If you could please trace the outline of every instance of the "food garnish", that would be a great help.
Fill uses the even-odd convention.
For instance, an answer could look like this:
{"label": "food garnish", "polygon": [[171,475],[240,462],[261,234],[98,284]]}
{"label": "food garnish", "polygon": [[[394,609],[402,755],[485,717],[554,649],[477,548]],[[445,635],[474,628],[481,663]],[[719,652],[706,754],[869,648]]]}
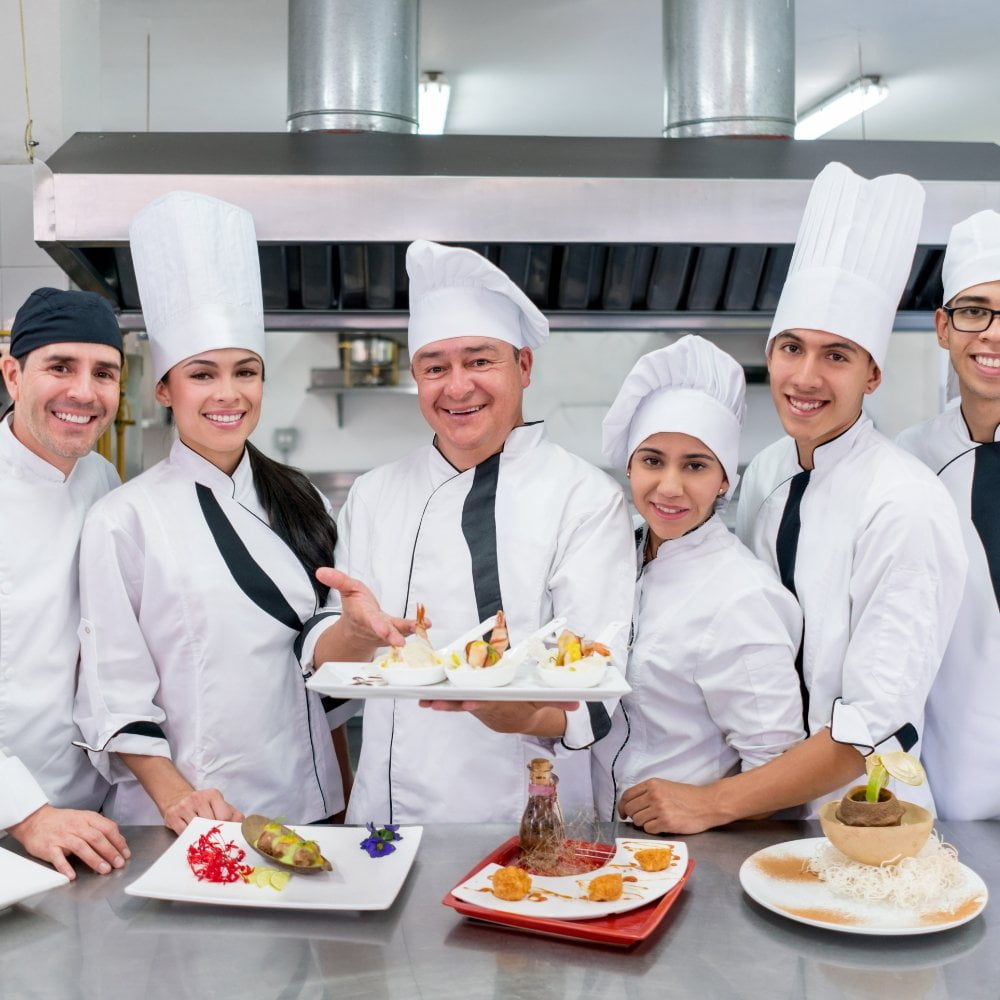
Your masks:
{"label": "food garnish", "polygon": [[488,641],[480,639],[474,640],[468,643],[465,648],[465,658],[468,665],[474,668],[482,668],[492,666],[499,662],[503,655],[509,647],[509,637],[506,625],[504,612],[500,609],[496,615],[496,622]]}
{"label": "food garnish", "polygon": [[394,842],[404,839],[398,832],[399,824],[385,824],[379,827],[370,822],[366,824],[369,835],[361,842],[360,847],[364,850],[373,858],[384,856],[393,853],[396,849]]}
{"label": "food garnish", "polygon": [[193,873],[198,880],[218,884],[227,884],[246,879],[253,871],[253,866],[242,864],[247,853],[232,841],[226,841],[221,834],[221,826],[216,825],[190,845],[187,852],[187,861]]}
{"label": "food garnish", "polygon": [[873,753],[866,758],[866,765],[868,780],[865,796],[866,802],[878,803],[880,790],[886,786],[891,777],[913,786],[922,784],[926,777],[924,769],[917,759],[902,751],[881,754]]}
{"label": "food garnish", "polygon": [[392,648],[388,654],[377,661],[376,665],[381,668],[394,667],[428,668],[442,665],[443,661],[439,654],[432,648],[428,639],[428,624],[424,605],[417,603],[415,634],[407,638],[403,645]]}
{"label": "food garnish", "polygon": [[557,639],[557,649],[554,662],[554,666],[568,666],[590,656],[610,657],[610,649],[604,644],[589,640],[568,630],[564,630]]}

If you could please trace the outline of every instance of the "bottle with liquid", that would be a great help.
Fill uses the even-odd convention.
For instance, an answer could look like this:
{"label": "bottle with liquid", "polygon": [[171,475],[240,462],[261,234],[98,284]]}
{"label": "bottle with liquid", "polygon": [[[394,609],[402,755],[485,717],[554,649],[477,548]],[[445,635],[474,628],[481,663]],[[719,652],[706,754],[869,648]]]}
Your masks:
{"label": "bottle with liquid", "polygon": [[520,824],[519,841],[521,866],[537,874],[558,874],[564,851],[565,833],[564,823],[557,797],[558,778],[552,770],[552,761],[545,758],[533,758],[528,765],[529,774],[528,799]]}

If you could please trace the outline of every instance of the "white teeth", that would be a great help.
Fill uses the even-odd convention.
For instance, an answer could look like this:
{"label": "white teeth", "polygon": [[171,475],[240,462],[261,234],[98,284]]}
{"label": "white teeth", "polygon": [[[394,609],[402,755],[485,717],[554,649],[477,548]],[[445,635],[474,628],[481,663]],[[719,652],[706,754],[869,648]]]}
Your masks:
{"label": "white teeth", "polygon": [[653,507],[661,513],[667,515],[672,515],[682,513],[686,511],[686,508],[673,507],[669,507],[661,505],[653,504]]}
{"label": "white teeth", "polygon": [[792,408],[804,412],[812,412],[818,409],[822,406],[822,401],[806,401],[793,399],[789,396],[789,402]]}
{"label": "white teeth", "polygon": [[74,414],[65,412],[55,411],[55,416],[62,420],[70,423],[83,425],[89,423],[92,418],[88,415]]}
{"label": "white teeth", "polygon": [[242,418],[242,414],[223,415],[209,414],[204,414],[210,421],[222,424],[232,424],[237,422]]}
{"label": "white teeth", "polygon": [[477,412],[482,409],[482,406],[478,406],[467,409],[461,410],[452,409],[447,411],[453,415],[464,415],[473,413]]}
{"label": "white teeth", "polygon": [[1000,356],[991,356],[979,355],[974,357],[977,363],[985,367],[1000,369]]}

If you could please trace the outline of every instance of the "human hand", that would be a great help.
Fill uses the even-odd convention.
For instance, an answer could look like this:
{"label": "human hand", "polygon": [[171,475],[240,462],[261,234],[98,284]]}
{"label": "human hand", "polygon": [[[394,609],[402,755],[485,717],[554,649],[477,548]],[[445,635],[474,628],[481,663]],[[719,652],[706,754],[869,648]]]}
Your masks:
{"label": "human hand", "polygon": [[383,612],[373,594],[363,583],[332,567],[322,567],[316,570],[316,577],[321,583],[338,591],[341,597],[343,612],[340,623],[342,642],[364,647],[370,651],[381,645],[399,646],[403,644],[404,638],[415,631],[416,623],[412,620],[392,617]]}
{"label": "human hand", "polygon": [[176,834],[182,833],[193,818],[200,817],[224,821],[242,821],[245,815],[227,802],[220,791],[214,788],[186,790],[179,796],[161,807],[164,824]]}
{"label": "human hand", "polygon": [[713,786],[695,786],[652,777],[622,792],[618,807],[619,815],[651,834],[669,833],[694,835],[726,821],[718,810]]}
{"label": "human hand", "polygon": [[432,710],[450,712],[466,712],[473,715],[488,728],[498,733],[512,733],[552,738],[558,738],[564,735],[566,725],[565,712],[578,708],[579,702],[508,702],[423,700],[418,704]]}
{"label": "human hand", "polygon": [[115,822],[93,811],[57,808],[46,804],[7,830],[33,856],[51,864],[71,881],[77,876],[68,859],[73,854],[96,872],[107,875],[114,868],[122,868],[131,853]]}

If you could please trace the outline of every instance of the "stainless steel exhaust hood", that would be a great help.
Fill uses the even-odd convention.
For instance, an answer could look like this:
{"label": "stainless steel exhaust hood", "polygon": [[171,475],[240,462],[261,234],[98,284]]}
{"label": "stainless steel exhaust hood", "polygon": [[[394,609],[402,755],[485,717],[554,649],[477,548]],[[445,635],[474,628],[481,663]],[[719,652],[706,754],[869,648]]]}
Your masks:
{"label": "stainless steel exhaust hood", "polygon": [[837,158],[865,176],[902,170],[922,180],[928,193],[920,244],[901,307],[903,326],[928,326],[930,309],[939,303],[942,250],[952,223],[976,211],[1000,205],[1000,148],[993,144],[803,141],[752,138],[626,139],[311,133],[290,134],[80,133],[35,168],[35,239],[79,286],[105,294],[121,312],[126,329],[143,326],[127,239],[128,220],[148,201],[172,189],[196,190],[240,204],[254,214],[260,246],[267,328],[273,329],[351,329],[399,331],[405,327],[407,289],[403,258],[407,242],[419,237],[471,246],[498,262],[549,316],[554,329],[758,329],[767,325],[779,294],[811,181],[826,162]]}

